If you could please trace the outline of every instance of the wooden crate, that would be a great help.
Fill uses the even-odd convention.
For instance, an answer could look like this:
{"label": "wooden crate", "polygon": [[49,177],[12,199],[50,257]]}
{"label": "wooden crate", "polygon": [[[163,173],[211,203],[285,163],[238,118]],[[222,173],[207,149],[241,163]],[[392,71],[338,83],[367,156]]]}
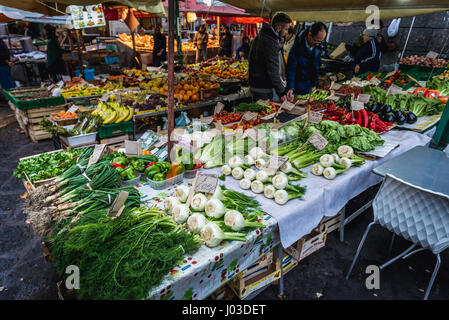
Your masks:
{"label": "wooden crate", "polygon": [[39,123],[43,118],[48,116],[52,113],[56,113],[65,110],[65,105],[60,105],[58,106],[41,108],[26,110],[20,110],[21,118],[22,118],[26,128],[25,132],[33,142],[37,143],[39,140],[49,139],[53,136],[51,134],[41,129]]}
{"label": "wooden crate", "polygon": [[320,230],[323,231],[324,231],[325,228],[327,228],[327,232],[328,234],[334,231],[335,230],[340,230],[341,223],[341,219],[342,211],[341,211],[336,215],[332,217],[324,217],[320,223]]}
{"label": "wooden crate", "polygon": [[[242,272],[235,277],[235,278],[228,282],[229,287],[231,288],[239,299],[247,298],[250,294],[276,282],[280,278],[281,272],[281,268],[280,270],[281,263],[277,257],[277,250],[276,248],[270,252],[272,252],[273,260],[271,263],[263,267],[263,272],[253,273],[244,277]],[[294,269],[297,265],[297,261],[287,255],[288,254],[283,253],[283,273],[284,275]]]}
{"label": "wooden crate", "polygon": [[[25,172],[25,180],[23,180],[23,183],[27,191],[32,191],[37,187],[44,184],[49,182],[55,179],[56,177],[51,178],[43,180],[40,180],[33,182],[32,183],[30,179]],[[35,155],[24,157],[19,159],[19,162],[23,160],[32,158],[40,155],[41,154],[37,154]],[[57,150],[46,152],[46,154],[50,154],[58,152],[64,151],[63,149],[59,149]]]}
{"label": "wooden crate", "polygon": [[98,144],[98,142],[96,141],[93,143],[87,143],[76,145],[70,146],[66,144],[63,140],[59,138],[59,141],[62,148],[67,149],[73,148],[74,149],[85,147],[90,147],[96,145],[94,144]]}
{"label": "wooden crate", "polygon": [[117,136],[116,136],[103,139],[100,140],[100,143],[103,144],[110,145],[114,145],[120,143],[124,143],[125,140],[129,140],[130,136],[131,135],[125,134]]}

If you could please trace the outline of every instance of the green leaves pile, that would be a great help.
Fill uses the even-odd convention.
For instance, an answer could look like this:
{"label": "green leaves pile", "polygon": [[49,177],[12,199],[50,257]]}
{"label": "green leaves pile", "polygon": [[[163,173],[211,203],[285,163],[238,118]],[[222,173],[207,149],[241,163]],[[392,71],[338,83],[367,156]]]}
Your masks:
{"label": "green leaves pile", "polygon": [[83,149],[72,149],[72,150],[50,153],[46,153],[27,159],[21,160],[13,174],[17,179],[25,179],[25,172],[31,181],[32,182],[56,177],[72,166],[76,161],[76,157],[82,153]]}
{"label": "green leaves pile", "polygon": [[416,95],[410,94],[406,94],[386,95],[387,91],[383,89],[378,87],[374,87],[366,86],[364,89],[364,93],[370,94],[372,99],[377,102],[383,103],[391,106],[393,110],[408,111],[414,113],[418,117],[422,116],[439,114],[444,109],[444,105],[438,99],[426,98],[421,94]]}

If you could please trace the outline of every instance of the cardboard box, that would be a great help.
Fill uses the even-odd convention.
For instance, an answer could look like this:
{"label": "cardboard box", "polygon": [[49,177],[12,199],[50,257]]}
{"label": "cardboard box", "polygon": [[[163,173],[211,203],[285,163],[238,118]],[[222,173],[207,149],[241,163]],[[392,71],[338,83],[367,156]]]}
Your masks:
{"label": "cardboard box", "polygon": [[343,55],[345,52],[346,54],[346,44],[345,42],[341,42],[337,47],[332,53],[330,53],[329,57],[332,59],[337,59]]}
{"label": "cardboard box", "polygon": [[[247,297],[251,294],[271,284],[279,279],[281,274],[280,265],[281,265],[279,259],[276,259],[277,255],[276,250],[272,251],[274,261],[270,264],[263,267],[264,271],[263,272],[251,273],[244,276],[243,272],[239,274],[235,278],[231,280],[228,284],[231,288],[236,294],[239,299],[243,299]],[[298,265],[297,261],[286,254],[283,254],[282,262],[284,275],[290,271]]]}
{"label": "cardboard box", "polygon": [[317,251],[325,246],[327,235],[327,230],[320,232],[315,229],[312,233],[302,238],[293,245],[287,248],[282,249],[295,260],[300,261],[302,260],[311,254]]}

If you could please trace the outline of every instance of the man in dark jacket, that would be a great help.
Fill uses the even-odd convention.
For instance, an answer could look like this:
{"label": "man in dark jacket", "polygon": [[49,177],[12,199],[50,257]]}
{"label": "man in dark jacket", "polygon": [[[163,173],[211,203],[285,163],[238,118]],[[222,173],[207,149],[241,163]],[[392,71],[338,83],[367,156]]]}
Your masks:
{"label": "man in dark jacket", "polygon": [[223,31],[220,36],[220,50],[218,55],[221,57],[232,57],[233,47],[232,49],[233,43],[233,36],[231,32],[230,31],[228,26],[223,26]]}
{"label": "man in dark jacket", "polygon": [[368,72],[378,72],[380,64],[381,51],[379,43],[377,39],[377,30],[373,28],[364,30],[362,35],[364,44],[360,48],[357,52],[354,60],[355,66],[354,71],[356,75],[362,74]]}
{"label": "man in dark jacket", "polygon": [[207,54],[207,46],[209,37],[207,33],[206,26],[204,24],[200,26],[198,31],[195,35],[193,41],[196,48],[196,63],[207,60],[208,59]]}
{"label": "man in dark jacket", "polygon": [[301,95],[310,93],[313,87],[317,87],[318,83],[318,73],[321,62],[321,50],[320,45],[326,38],[327,32],[327,28],[325,24],[319,22],[312,25],[310,29],[306,29],[296,37],[295,42],[289,53],[286,73],[288,89],[293,89],[295,94],[299,94]]}
{"label": "man in dark jacket", "polygon": [[[277,13],[273,18],[270,24],[264,23],[259,33],[252,41],[249,54],[249,83],[253,100],[256,101],[260,99],[264,100],[273,98],[273,88],[279,97],[283,97],[287,94],[286,87],[286,83],[281,79],[280,56],[281,52],[280,39],[287,34],[292,21],[290,17],[283,13]],[[288,92],[288,97],[292,99],[292,92]]]}
{"label": "man in dark jacket", "polygon": [[161,66],[162,62],[167,60],[166,57],[166,39],[165,35],[161,33],[161,28],[160,26],[156,26],[155,31],[153,38],[154,43],[153,54],[153,66],[157,67]]}

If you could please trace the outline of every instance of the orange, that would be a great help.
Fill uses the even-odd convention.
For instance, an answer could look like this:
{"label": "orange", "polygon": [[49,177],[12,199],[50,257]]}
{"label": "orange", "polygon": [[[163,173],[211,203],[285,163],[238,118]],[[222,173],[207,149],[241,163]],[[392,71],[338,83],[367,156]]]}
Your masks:
{"label": "orange", "polygon": [[197,99],[198,101],[198,96],[199,95],[195,94],[192,96],[192,100],[196,101]]}

